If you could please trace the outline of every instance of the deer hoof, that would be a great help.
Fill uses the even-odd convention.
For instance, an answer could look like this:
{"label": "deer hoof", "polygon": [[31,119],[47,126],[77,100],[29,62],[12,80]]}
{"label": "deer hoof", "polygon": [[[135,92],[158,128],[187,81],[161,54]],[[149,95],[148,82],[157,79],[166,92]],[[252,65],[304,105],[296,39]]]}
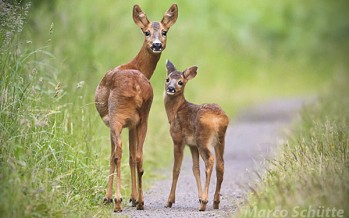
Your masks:
{"label": "deer hoof", "polygon": [[103,202],[104,204],[108,204],[113,202],[112,199],[113,198],[105,197],[104,196]]}
{"label": "deer hoof", "polygon": [[138,201],[134,198],[130,198],[129,202],[132,202],[132,207],[136,207],[138,203]]}
{"label": "deer hoof", "polygon": [[144,202],[139,202],[136,209],[139,210],[144,210]]}
{"label": "deer hoof", "polygon": [[164,207],[168,208],[171,208],[173,203],[171,202],[167,202],[166,206]]}
{"label": "deer hoof", "polygon": [[122,206],[120,201],[119,203],[115,203],[114,208],[114,213],[122,212]]}
{"label": "deer hoof", "polygon": [[199,210],[200,211],[205,211],[206,209],[206,204],[201,204]]}
{"label": "deer hoof", "polygon": [[122,210],[121,206],[119,207],[115,207],[114,209],[114,213],[122,212]]}
{"label": "deer hoof", "polygon": [[120,212],[122,212],[122,198],[118,199],[115,198],[114,201],[114,211],[115,213]]}
{"label": "deer hoof", "polygon": [[205,201],[201,200],[200,202],[200,206],[199,211],[205,211],[206,210],[206,206],[208,202],[209,201]]}
{"label": "deer hoof", "polygon": [[219,207],[220,201],[214,201],[213,205],[213,209],[219,209]]}

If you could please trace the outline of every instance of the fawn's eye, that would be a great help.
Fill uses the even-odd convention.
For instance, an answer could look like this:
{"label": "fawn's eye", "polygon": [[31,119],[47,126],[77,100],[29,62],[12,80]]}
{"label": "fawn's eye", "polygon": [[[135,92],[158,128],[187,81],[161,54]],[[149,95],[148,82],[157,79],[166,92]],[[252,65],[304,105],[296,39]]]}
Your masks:
{"label": "fawn's eye", "polygon": [[169,78],[167,78],[166,81],[167,84],[169,82]]}
{"label": "fawn's eye", "polygon": [[182,86],[183,84],[183,82],[182,81],[178,81],[178,85]]}
{"label": "fawn's eye", "polygon": [[146,31],[145,33],[144,31],[145,36],[148,36],[146,37],[150,36],[150,31]]}
{"label": "fawn's eye", "polygon": [[166,36],[167,35],[167,31],[162,31],[162,36]]}

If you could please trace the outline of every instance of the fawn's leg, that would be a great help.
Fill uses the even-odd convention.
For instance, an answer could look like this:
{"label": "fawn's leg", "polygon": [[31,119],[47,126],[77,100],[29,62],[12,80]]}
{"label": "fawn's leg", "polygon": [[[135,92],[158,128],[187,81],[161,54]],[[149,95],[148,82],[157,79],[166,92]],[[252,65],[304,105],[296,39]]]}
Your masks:
{"label": "fawn's leg", "polygon": [[214,163],[214,158],[212,154],[209,149],[210,143],[207,143],[199,147],[199,152],[205,163],[205,171],[206,177],[204,191],[202,197],[202,199],[199,210],[201,211],[205,211],[206,209],[206,205],[208,201],[208,195],[210,180]]}
{"label": "fawn's leg", "polygon": [[114,154],[115,152],[115,157],[114,161],[116,166],[116,192],[114,200],[114,212],[121,212],[122,210],[122,199],[120,189],[121,191],[121,165],[122,151],[122,147],[121,134],[122,126],[115,123],[111,126],[111,138],[115,145],[115,149]]}
{"label": "fawn's leg", "polygon": [[217,179],[216,188],[214,196],[213,208],[215,209],[219,209],[220,197],[220,193],[221,185],[223,180],[224,172],[224,160],[223,156],[224,152],[224,136],[223,136],[219,143],[216,144],[214,148],[215,148],[216,164],[216,175]]}
{"label": "fawn's leg", "polygon": [[200,175],[199,157],[199,155],[198,148],[194,146],[189,146],[190,148],[191,153],[193,162],[192,170],[196,180],[198,191],[199,202],[201,202],[202,198],[202,189]]}
{"label": "fawn's leg", "polygon": [[131,189],[130,202],[132,202],[132,207],[135,207],[137,204],[137,198],[138,196],[136,182],[136,162],[137,142],[138,138],[137,133],[137,128],[133,128],[129,130],[129,163],[131,174],[131,185],[132,183]]}
{"label": "fawn's leg", "polygon": [[175,195],[176,187],[180,171],[183,158],[183,151],[185,146],[186,145],[181,142],[182,143],[176,143],[175,141],[174,146],[174,162],[172,176],[172,184],[170,194],[167,203],[165,207],[169,208],[172,207],[172,204],[175,203]]}

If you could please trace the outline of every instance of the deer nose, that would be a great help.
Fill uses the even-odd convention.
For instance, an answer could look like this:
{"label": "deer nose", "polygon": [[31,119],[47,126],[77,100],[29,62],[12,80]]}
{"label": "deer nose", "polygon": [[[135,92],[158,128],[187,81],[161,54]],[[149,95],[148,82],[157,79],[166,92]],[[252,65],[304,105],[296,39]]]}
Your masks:
{"label": "deer nose", "polygon": [[157,50],[162,48],[162,44],[157,42],[155,43],[153,43],[153,48],[156,49],[157,49]]}
{"label": "deer nose", "polygon": [[167,91],[171,93],[175,93],[176,91],[174,87],[170,86],[171,87],[168,87]]}

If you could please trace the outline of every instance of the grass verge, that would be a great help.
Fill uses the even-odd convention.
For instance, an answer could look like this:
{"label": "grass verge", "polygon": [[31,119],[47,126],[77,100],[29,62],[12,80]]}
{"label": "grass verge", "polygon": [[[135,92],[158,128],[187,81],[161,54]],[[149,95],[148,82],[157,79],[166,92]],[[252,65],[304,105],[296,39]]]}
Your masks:
{"label": "grass verge", "polygon": [[327,92],[323,93],[318,102],[305,108],[302,114],[302,121],[297,127],[292,137],[287,144],[285,144],[280,155],[275,160],[271,161],[266,174],[258,188],[257,191],[251,193],[248,200],[248,205],[240,211],[240,217],[349,217],[349,131],[349,89],[347,84],[349,77],[346,73],[336,79]]}
{"label": "grass verge", "polygon": [[[99,175],[104,171],[96,161],[98,154],[94,153],[87,144],[96,141],[93,137],[92,118],[88,117],[89,110],[84,97],[77,97],[75,100],[67,101],[63,97],[68,94],[57,79],[58,69],[54,55],[50,51],[50,44],[37,48],[33,47],[31,41],[24,41],[19,38],[28,12],[29,4],[14,3],[12,4],[1,2],[1,23],[8,24],[2,33],[0,67],[1,74],[0,89],[0,217],[56,217],[73,216],[81,214],[80,210],[87,211],[97,205],[102,194],[104,177]],[[76,94],[84,96],[84,92],[80,85],[73,88]]]}

